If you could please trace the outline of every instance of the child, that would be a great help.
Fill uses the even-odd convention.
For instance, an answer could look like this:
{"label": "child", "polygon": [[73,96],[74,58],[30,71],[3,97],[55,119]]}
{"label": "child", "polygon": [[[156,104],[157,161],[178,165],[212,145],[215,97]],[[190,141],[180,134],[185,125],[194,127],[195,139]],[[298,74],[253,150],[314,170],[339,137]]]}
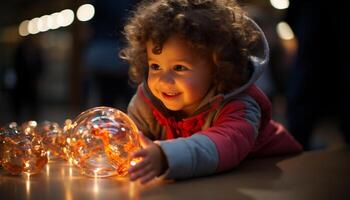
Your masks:
{"label": "child", "polygon": [[125,28],[125,33],[128,45],[121,53],[121,57],[130,63],[130,79],[139,85],[137,92],[129,104],[128,113],[143,134],[141,138],[143,148],[132,156],[144,158],[129,170],[131,181],[139,180],[145,183],[160,175],[173,179],[180,179],[207,175],[232,169],[248,156],[262,156],[300,152],[302,148],[285,129],[282,125],[271,120],[271,106],[266,96],[253,84],[261,73],[268,60],[268,46],[261,30],[240,8],[234,0],[153,0],[140,3]]}

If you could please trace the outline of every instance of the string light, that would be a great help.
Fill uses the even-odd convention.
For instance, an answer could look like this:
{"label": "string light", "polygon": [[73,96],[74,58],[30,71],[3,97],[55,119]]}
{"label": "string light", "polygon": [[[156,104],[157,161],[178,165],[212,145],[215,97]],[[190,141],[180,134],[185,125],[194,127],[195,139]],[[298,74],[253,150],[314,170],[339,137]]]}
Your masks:
{"label": "string light", "polygon": [[[54,30],[63,27],[69,26],[73,23],[75,18],[74,11],[70,9],[66,9],[59,12],[56,12],[49,15],[45,15],[28,20],[25,20],[21,22],[18,28],[18,34],[21,36],[27,36],[30,34],[36,34],[41,32],[45,32],[49,30]],[[93,5],[89,4],[84,4],[78,8],[76,14],[77,18],[81,21],[89,21],[94,17],[95,13],[95,9]]]}

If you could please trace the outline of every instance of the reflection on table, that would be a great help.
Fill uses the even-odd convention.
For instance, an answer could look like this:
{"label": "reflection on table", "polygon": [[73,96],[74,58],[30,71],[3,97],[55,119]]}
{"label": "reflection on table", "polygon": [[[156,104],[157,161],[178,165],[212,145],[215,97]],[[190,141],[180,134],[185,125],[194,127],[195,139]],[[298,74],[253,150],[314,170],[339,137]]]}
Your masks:
{"label": "reflection on table", "polygon": [[340,150],[307,152],[299,155],[253,159],[246,160],[240,166],[229,172],[212,176],[180,181],[168,181],[158,179],[148,184],[130,183],[127,178],[110,177],[106,178],[91,178],[80,175],[78,170],[65,161],[61,160],[51,160],[40,174],[29,176],[12,176],[0,169],[0,193],[1,199],[48,199],[52,200],[61,199],[71,200],[78,199],[101,199],[105,200],[112,199],[195,199],[241,199],[245,200],[266,199],[289,199],[293,200],[312,199],[350,199],[350,149],[340,149]]}

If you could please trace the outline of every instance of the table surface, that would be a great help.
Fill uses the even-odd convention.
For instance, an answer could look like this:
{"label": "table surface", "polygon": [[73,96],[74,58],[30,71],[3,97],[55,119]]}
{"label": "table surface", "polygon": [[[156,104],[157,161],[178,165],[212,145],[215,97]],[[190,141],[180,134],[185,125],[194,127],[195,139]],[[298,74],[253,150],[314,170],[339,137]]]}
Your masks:
{"label": "table surface", "polygon": [[325,199],[350,200],[350,148],[338,149],[340,150],[306,152],[302,154],[290,156],[260,158],[247,160],[230,172],[199,178],[182,181],[155,180],[148,184],[131,183],[126,179],[121,179],[116,177],[102,178],[91,178],[80,175],[77,169],[71,166],[67,162],[60,160],[51,160],[45,167],[41,173],[30,177],[8,175],[4,170],[0,170],[0,199],[48,199],[52,200],[61,199],[71,200],[80,199],[88,200],[93,199],[131,199],[135,200],[182,199],[202,200],[209,199],[233,199],[238,200],[277,199],[306,200],[315,199],[320,200]]}

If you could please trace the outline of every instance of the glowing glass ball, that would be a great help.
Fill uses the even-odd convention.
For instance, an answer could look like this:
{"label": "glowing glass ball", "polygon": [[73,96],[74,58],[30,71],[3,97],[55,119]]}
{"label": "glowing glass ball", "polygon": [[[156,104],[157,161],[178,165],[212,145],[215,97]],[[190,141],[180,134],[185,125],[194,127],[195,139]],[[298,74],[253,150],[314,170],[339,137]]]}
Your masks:
{"label": "glowing glass ball", "polygon": [[51,158],[55,158],[59,157],[60,158],[67,159],[67,156],[65,150],[66,138],[64,133],[61,127],[55,122],[52,122],[46,121],[42,123],[37,127],[37,134],[39,134],[43,139],[43,143],[45,147],[47,150],[48,154]]}
{"label": "glowing glass ball", "polygon": [[139,143],[138,134],[138,129],[134,123],[126,114],[119,110],[108,107],[95,107],[80,114],[73,122],[67,121],[66,122],[64,129],[67,133],[67,146],[69,158],[80,170],[82,174],[93,177],[104,177],[116,175],[122,177],[126,175],[131,163],[130,154],[135,151],[141,148]]}
{"label": "glowing glass ball", "polygon": [[35,133],[37,125],[36,121],[31,121],[23,123],[19,128],[16,123],[12,123],[7,126],[3,127],[0,132],[2,143],[2,155],[1,160],[3,168],[11,174],[14,175],[19,175],[23,173],[30,174],[35,174],[39,173],[46,164],[48,162],[46,149],[44,147],[42,141],[42,137]]}

